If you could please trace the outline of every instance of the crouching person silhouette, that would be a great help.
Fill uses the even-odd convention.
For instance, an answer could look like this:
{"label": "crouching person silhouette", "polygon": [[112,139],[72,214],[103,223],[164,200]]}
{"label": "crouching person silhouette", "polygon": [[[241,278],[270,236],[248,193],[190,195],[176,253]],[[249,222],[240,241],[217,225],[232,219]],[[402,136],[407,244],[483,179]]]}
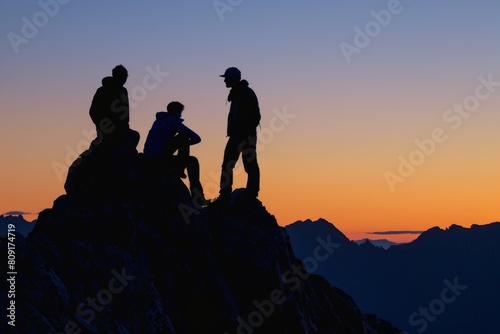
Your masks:
{"label": "crouching person silhouette", "polygon": [[118,65],[112,71],[112,75],[102,79],[102,86],[98,88],[93,98],[89,112],[91,118],[96,127],[97,137],[93,144],[95,147],[104,148],[112,148],[123,143],[127,143],[135,148],[139,141],[140,136],[137,131],[130,129],[129,124],[130,115],[129,106],[128,92],[124,85],[128,77],[128,70],[122,65]]}
{"label": "crouching person silhouette", "polygon": [[[166,167],[176,175],[182,178],[186,177],[184,171],[187,167],[191,195],[194,204],[201,206],[207,205],[209,201],[205,199],[202,186],[199,179],[200,173],[199,163],[196,157],[190,155],[190,145],[195,145],[201,141],[200,136],[183,124],[183,120],[181,116],[185,106],[179,102],[175,101],[168,104],[166,112],[161,111],[156,114],[156,118],[148,134],[144,148],[144,155],[158,160],[159,164]],[[177,151],[177,155],[173,154]]]}

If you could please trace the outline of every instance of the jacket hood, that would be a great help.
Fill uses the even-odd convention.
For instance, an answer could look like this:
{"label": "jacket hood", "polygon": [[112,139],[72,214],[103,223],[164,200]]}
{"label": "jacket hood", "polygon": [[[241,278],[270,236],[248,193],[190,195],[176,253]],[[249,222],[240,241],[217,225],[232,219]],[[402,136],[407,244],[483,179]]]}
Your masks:
{"label": "jacket hood", "polygon": [[105,86],[113,85],[114,84],[114,80],[113,77],[109,76],[102,78],[102,85]]}
{"label": "jacket hood", "polygon": [[230,91],[227,99],[229,102],[233,101],[235,96],[237,96],[242,89],[250,87],[249,86],[249,84],[247,80],[241,80],[236,87],[233,87]]}
{"label": "jacket hood", "polygon": [[165,118],[166,117],[170,117],[170,115],[165,111],[160,111],[156,113],[156,120],[160,120]]}
{"label": "jacket hood", "polygon": [[[175,117],[171,115],[167,112],[165,111],[160,111],[156,113],[156,120],[160,120],[164,119],[168,117],[173,117],[171,118]],[[183,121],[182,117],[181,119],[180,117],[181,122]]]}
{"label": "jacket hood", "polygon": [[241,80],[239,84],[240,89],[241,88],[244,88],[249,87],[249,84],[247,80]]}

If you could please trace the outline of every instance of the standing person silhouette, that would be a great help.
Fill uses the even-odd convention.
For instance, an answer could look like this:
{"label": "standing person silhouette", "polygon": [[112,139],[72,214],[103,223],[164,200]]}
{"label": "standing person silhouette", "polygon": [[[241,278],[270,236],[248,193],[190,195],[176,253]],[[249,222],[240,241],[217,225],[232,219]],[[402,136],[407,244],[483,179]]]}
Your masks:
{"label": "standing person silhouette", "polygon": [[234,67],[229,67],[222,76],[226,85],[230,90],[227,100],[231,103],[228,116],[227,131],[228,141],[225,148],[222,166],[220,185],[220,201],[224,202],[229,199],[232,191],[233,179],[233,170],[238,159],[241,153],[245,172],[248,176],[245,194],[248,198],[256,198],[260,189],[260,172],[257,160],[256,146],[257,142],[257,127],[261,119],[260,110],[257,97],[253,90],[249,87],[249,83],[245,80],[241,80],[241,74],[240,70]]}

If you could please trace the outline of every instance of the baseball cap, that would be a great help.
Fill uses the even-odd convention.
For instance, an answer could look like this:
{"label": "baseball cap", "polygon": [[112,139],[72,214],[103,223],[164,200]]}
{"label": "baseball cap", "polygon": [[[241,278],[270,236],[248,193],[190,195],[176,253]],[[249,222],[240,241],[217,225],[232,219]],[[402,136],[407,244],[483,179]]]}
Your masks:
{"label": "baseball cap", "polygon": [[233,76],[241,76],[241,73],[239,69],[235,67],[228,67],[222,76],[221,74],[220,77]]}

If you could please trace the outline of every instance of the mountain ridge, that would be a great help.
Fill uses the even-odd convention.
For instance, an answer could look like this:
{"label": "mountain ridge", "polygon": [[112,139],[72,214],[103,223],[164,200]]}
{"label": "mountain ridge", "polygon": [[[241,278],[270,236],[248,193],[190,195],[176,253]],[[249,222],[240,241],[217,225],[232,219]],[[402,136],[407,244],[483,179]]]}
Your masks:
{"label": "mountain ridge", "polygon": [[381,247],[387,250],[389,248],[393,246],[402,244],[403,243],[399,243],[393,242],[387,239],[375,239],[365,238],[363,239],[357,240],[353,240],[353,242],[359,245],[368,242],[377,247]]}
{"label": "mountain ridge", "polygon": [[[342,333],[376,334],[381,333],[400,333],[391,324],[371,315],[364,315],[351,297],[341,290],[333,287],[322,277],[307,269],[295,256],[286,231],[257,199],[249,200],[241,189],[234,191],[228,204],[224,206],[214,204],[204,208],[193,206],[188,189],[178,177],[165,172],[152,170],[133,149],[127,148],[106,156],[90,152],[81,156],[70,168],[65,186],[67,193],[57,198],[52,207],[41,212],[34,229],[26,238],[16,234],[16,292],[13,325],[2,324],[4,330],[16,333],[57,333],[62,332],[106,333]],[[1,298],[0,305],[6,308],[13,299]],[[9,288],[3,279],[2,290]],[[2,242],[0,247],[6,251],[6,243]]]}
{"label": "mountain ridge", "polygon": [[[363,312],[373,313],[390,321],[407,332],[448,333],[494,332],[497,327],[494,315],[497,309],[496,302],[500,297],[500,289],[497,283],[500,279],[500,271],[497,264],[500,263],[500,222],[495,222],[483,225],[472,225],[469,229],[453,224],[444,229],[433,227],[423,233],[416,239],[409,243],[393,246],[386,250],[372,246],[361,246],[350,244],[336,249],[334,254],[325,261],[317,264],[316,272],[327,278],[330,283],[344,290],[355,299]],[[299,234],[290,239],[295,250],[295,241],[301,244],[296,254],[299,259],[307,258],[317,244],[314,237],[326,238],[324,234],[311,237],[307,240],[301,239]],[[427,309],[433,310],[427,318],[423,312]],[[450,291],[458,292],[455,296],[446,294]],[[287,230],[292,235],[294,230]]]}
{"label": "mountain ridge", "polygon": [[4,235],[7,233],[8,227],[7,229],[8,224],[14,224],[16,232],[21,234],[25,237],[31,232],[36,224],[36,220],[30,221],[25,220],[23,215],[0,215],[0,235]]}

